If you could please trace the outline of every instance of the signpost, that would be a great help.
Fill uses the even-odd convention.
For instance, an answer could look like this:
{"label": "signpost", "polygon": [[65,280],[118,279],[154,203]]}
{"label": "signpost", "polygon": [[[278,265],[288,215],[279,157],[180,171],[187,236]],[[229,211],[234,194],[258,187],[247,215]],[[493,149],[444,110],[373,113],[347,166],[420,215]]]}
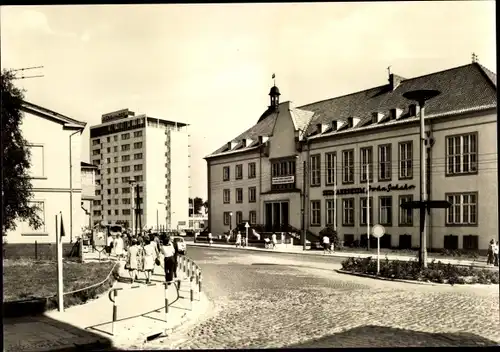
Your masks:
{"label": "signpost", "polygon": [[[401,209],[420,209],[420,233],[423,233],[425,228],[425,221],[426,211],[430,211],[430,209],[435,208],[448,209],[451,205],[451,203],[445,200],[430,200],[428,201],[412,201],[401,204]],[[421,254],[419,256],[420,260],[420,264],[423,268],[427,266],[426,259],[426,246],[421,245],[419,250]]]}
{"label": "signpost", "polygon": [[58,308],[59,312],[64,312],[63,293],[63,263],[62,256],[63,258],[62,252],[63,248],[62,247],[62,239],[61,237],[65,235],[64,232],[64,226],[62,222],[62,213],[56,214],[55,218],[56,222],[56,244],[57,266],[57,292]]}
{"label": "signpost", "polygon": [[246,222],[245,224],[246,234],[246,238],[245,245],[247,248],[248,244],[248,230],[250,226],[248,222]]}
{"label": "signpost", "polygon": [[381,274],[380,273],[380,239],[385,233],[385,228],[381,225],[377,224],[373,226],[372,231],[372,236],[373,236],[378,239],[377,240],[377,275]]}

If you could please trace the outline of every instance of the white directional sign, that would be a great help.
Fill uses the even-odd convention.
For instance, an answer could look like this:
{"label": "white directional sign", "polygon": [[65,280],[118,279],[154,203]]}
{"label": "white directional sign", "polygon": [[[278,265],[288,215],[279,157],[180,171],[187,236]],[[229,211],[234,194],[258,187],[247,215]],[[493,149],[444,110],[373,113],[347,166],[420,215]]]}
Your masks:
{"label": "white directional sign", "polygon": [[377,224],[373,226],[372,231],[372,236],[376,237],[374,238],[379,238],[383,236],[385,233],[385,228],[381,225]]}

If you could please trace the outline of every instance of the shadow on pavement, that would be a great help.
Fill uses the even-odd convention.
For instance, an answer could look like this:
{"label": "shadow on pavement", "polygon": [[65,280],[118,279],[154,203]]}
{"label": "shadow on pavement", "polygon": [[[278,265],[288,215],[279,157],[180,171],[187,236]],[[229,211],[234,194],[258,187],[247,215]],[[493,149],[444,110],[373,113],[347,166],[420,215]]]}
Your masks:
{"label": "shadow on pavement", "polygon": [[112,343],[110,339],[97,334],[51,318],[43,315],[33,316],[6,318],[3,319],[4,331],[4,352],[25,351],[75,351],[90,350],[97,351],[101,350],[112,351],[117,349],[112,347]]}
{"label": "shadow on pavement", "polygon": [[435,347],[468,346],[498,346],[497,342],[482,337],[471,333],[431,333],[395,328],[380,326],[368,325],[358,327],[339,333],[325,336],[317,339],[313,339],[302,343],[286,346],[289,348],[317,348],[342,347],[346,348],[351,347]]}

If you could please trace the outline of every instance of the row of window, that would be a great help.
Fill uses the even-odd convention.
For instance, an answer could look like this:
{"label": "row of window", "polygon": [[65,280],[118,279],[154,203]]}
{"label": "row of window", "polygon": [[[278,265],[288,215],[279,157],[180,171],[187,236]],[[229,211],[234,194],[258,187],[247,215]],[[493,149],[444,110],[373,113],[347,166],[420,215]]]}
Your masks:
{"label": "row of window", "polygon": [[[137,153],[133,154],[133,160],[138,160],[143,159],[143,153]],[[131,159],[131,155],[127,154],[128,155],[122,155],[121,157],[121,161],[123,162],[132,160]],[[116,157],[113,157],[113,162],[117,163],[119,160],[118,156],[114,156]],[[111,159],[109,156],[106,160],[107,165],[108,164],[111,164]]]}
{"label": "row of window", "polygon": [[[256,177],[256,164],[257,163],[253,162],[248,164],[247,178],[251,179]],[[243,179],[243,164],[239,164],[235,165],[235,180],[239,180]],[[223,169],[223,181],[229,181],[230,179],[230,167],[228,166],[224,166]]]}
{"label": "row of window", "polygon": [[[134,165],[133,166],[133,170],[136,171],[142,171],[143,169],[143,164],[136,164]],[[131,170],[131,169],[130,165],[126,165],[121,167],[121,172],[130,172]],[[119,167],[114,167],[113,170],[114,173],[118,173],[119,171]],[[107,168],[106,171],[107,174],[111,174],[112,173],[112,169],[111,168]],[[97,175],[101,175],[100,170],[97,170]]]}
{"label": "row of window", "polygon": [[[233,223],[232,218],[232,212],[224,212],[223,215],[223,221],[225,226],[232,226]],[[249,224],[256,224],[257,222],[257,212],[255,211],[249,211],[249,215],[248,220]],[[243,220],[243,212],[239,211],[235,211],[235,220],[234,225],[242,224]]]}
{"label": "row of window", "polygon": [[[139,131],[137,131],[133,132],[133,137],[135,138],[144,136],[143,135],[143,131],[141,130]],[[125,133],[121,134],[121,140],[126,140],[130,139],[130,133]],[[92,143],[93,146],[99,145],[101,142],[99,138],[95,139],[94,139]],[[118,135],[114,135],[113,137],[113,141],[118,141]],[[111,141],[111,136],[108,136],[107,139],[107,143],[110,143]]]}
{"label": "row of window", "polygon": [[[113,213],[117,216],[121,214],[120,213],[119,209],[115,209],[114,212],[110,211],[112,210],[107,210],[107,215],[113,215]],[[122,215],[131,215],[131,210],[129,209],[122,209],[122,212],[121,210]],[[93,213],[94,216],[101,216],[102,214],[103,213],[99,210],[94,210]]]}
{"label": "row of window", "polygon": [[[477,140],[479,135],[475,132],[466,134],[449,136],[446,137],[446,175],[472,174],[478,172],[478,149]],[[398,142],[398,152],[397,171],[399,180],[413,179],[413,162],[414,154],[412,141]],[[392,144],[377,145],[378,157],[376,163],[377,169],[378,182],[391,181],[393,177]],[[373,173],[375,161],[373,147],[362,147],[360,151],[359,159],[360,171],[360,182],[373,181]],[[341,176],[343,184],[355,184],[355,157],[354,149],[341,150]],[[324,165],[325,169],[325,185],[331,185],[336,184],[337,152],[325,153]],[[321,154],[310,155],[310,186],[321,186],[321,171],[322,167]],[[278,177],[295,175],[296,169],[294,160],[272,162],[272,177]],[[243,165],[238,163],[235,167],[235,180],[243,179]],[[248,178],[256,178],[255,163],[248,163]],[[223,166],[223,181],[230,181],[230,166]]]}
{"label": "row of window", "polygon": [[[477,193],[447,194],[446,199],[452,204],[450,208],[446,209],[446,225],[457,225],[472,226],[477,225]],[[373,197],[368,200],[365,196],[360,198],[360,217],[359,222],[360,226],[376,222],[385,226],[393,226],[393,196],[382,196],[378,198],[378,219],[373,219]],[[355,198],[341,198],[342,214],[342,226],[355,226]],[[413,195],[399,195],[398,209],[399,217],[398,222],[400,226],[413,226],[413,209],[401,209],[401,204],[413,201]],[[322,226],[322,201],[318,200],[311,200],[310,205],[311,215],[310,226]],[[336,217],[335,203],[335,199],[325,199],[325,205],[326,225],[332,225],[337,221]]]}
{"label": "row of window", "polygon": [[[256,201],[256,187],[248,187],[248,202],[251,203],[255,203]],[[235,191],[235,202],[238,203],[243,203],[243,188],[236,188]],[[223,203],[228,205],[231,201],[230,202],[231,197],[231,193],[230,189],[224,189],[223,192]]]}
{"label": "row of window", "polygon": [[[123,187],[122,190],[122,194],[130,194],[131,192],[130,187]],[[114,188],[114,194],[118,194],[120,193],[120,189],[118,188]],[[96,196],[102,195],[101,194],[101,190],[95,190]],[[111,189],[106,189],[108,195],[110,195],[112,194]],[[143,192],[143,188],[141,186],[139,189],[139,192]]]}
{"label": "row of window", "polygon": [[[123,205],[130,205],[131,203],[131,199],[129,198],[124,198],[122,199],[121,200]],[[101,200],[94,200],[93,203],[94,206],[101,206]],[[113,203],[115,204],[113,205],[119,205],[119,199],[115,198]],[[112,204],[111,199],[107,199],[107,205],[111,205]],[[143,198],[139,198],[139,204],[143,204]],[[135,202],[135,199],[134,200]]]}
{"label": "row of window", "polygon": [[[131,148],[131,144],[125,144],[121,145],[121,151],[129,151]],[[136,142],[134,143],[133,144],[133,148],[136,149],[141,149],[143,146],[143,142]],[[102,154],[101,153],[101,149],[96,149],[92,152],[94,156]],[[113,148],[113,152],[118,152],[118,146],[114,146]],[[107,147],[107,150],[106,148],[107,153],[111,153],[111,147]]]}

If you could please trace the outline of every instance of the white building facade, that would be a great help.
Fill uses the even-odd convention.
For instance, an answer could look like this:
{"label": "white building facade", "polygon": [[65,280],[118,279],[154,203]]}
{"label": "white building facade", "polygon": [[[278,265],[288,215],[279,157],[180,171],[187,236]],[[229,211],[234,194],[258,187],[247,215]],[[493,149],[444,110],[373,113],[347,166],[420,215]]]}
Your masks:
{"label": "white building facade", "polygon": [[31,155],[31,166],[29,172],[31,179],[33,196],[30,202],[38,206],[43,225],[37,229],[31,228],[27,222],[19,221],[15,230],[7,232],[8,243],[54,243],[56,239],[55,216],[61,212],[65,231],[64,242],[71,242],[81,235],[81,229],[83,222],[83,212],[81,208],[81,196],[82,192],[80,163],[81,157],[81,136],[86,124],[40,106],[24,101],[22,105],[23,118],[21,129],[23,137],[27,140]]}
{"label": "white building facade", "polygon": [[279,103],[280,93],[276,86],[272,88],[270,106],[254,126],[206,157],[208,174],[209,230],[216,234],[223,233],[245,220],[270,232],[288,229],[295,231],[305,229],[311,239],[327,226],[333,226],[346,245],[366,245],[368,224],[380,223],[387,229],[382,241],[384,247],[414,248],[419,246],[419,211],[401,209],[401,203],[420,199],[420,175],[419,148],[420,142],[419,107],[402,96],[405,92],[420,89],[437,89],[442,93],[426,104],[427,171],[429,200],[448,200],[453,205],[448,209],[432,209],[428,215],[427,242],[430,248],[485,250],[489,242],[498,232],[498,214],[496,74],[476,63],[409,79],[390,74],[388,84],[344,96],[295,108],[291,102]]}
{"label": "white building facade", "polygon": [[[179,222],[186,217],[187,210],[185,205],[189,195],[189,138],[187,124],[151,117],[144,114],[138,115],[126,108],[112,113],[102,115],[102,123],[91,127],[90,138],[90,161],[99,168],[96,181],[98,199],[93,202],[92,212],[94,223],[113,224],[121,224],[128,228],[140,221],[141,228],[161,226],[168,228],[175,228]],[[134,207],[138,207],[139,219],[134,216]],[[139,195],[134,192],[138,184]]]}

